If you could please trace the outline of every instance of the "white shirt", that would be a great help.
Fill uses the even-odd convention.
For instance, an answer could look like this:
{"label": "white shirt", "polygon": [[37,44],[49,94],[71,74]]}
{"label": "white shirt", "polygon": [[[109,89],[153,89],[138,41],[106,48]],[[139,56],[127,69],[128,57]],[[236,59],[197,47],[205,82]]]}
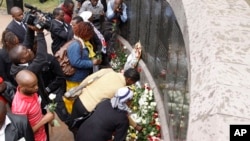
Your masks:
{"label": "white shirt", "polygon": [[6,116],[5,120],[4,124],[3,124],[1,129],[0,130],[0,141],[5,141],[5,130],[8,124],[12,123],[11,122],[7,115]]}
{"label": "white shirt", "polygon": [[27,63],[23,63],[25,64],[17,64],[20,66],[29,66],[29,64]]}

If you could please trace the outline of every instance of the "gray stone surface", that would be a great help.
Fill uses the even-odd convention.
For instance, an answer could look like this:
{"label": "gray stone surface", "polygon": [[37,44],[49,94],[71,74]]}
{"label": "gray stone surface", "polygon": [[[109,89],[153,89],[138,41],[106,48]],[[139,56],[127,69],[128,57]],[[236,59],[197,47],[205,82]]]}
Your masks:
{"label": "gray stone surface", "polygon": [[190,107],[188,135],[187,140],[190,141],[229,141],[229,124],[249,124],[250,116],[250,96],[249,94],[250,88],[250,12],[249,1],[241,0],[211,0],[207,1],[187,0],[178,1],[172,0],[168,0],[174,11],[183,34],[185,44],[187,51],[189,67],[189,78],[190,96],[191,100]]}

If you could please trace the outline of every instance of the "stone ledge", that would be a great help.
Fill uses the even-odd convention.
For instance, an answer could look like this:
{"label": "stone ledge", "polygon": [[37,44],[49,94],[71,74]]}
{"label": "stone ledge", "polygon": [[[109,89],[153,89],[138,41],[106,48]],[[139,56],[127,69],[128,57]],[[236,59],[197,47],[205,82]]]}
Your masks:
{"label": "stone ledge", "polygon": [[[168,111],[164,105],[161,94],[160,94],[152,76],[143,60],[140,60],[138,66],[142,68],[143,68],[141,73],[141,82],[144,83],[148,83],[152,89],[154,93],[155,99],[156,102],[157,100],[157,109],[159,114],[161,129],[161,135],[163,140],[170,141],[170,137],[167,120],[167,116],[165,111]],[[131,52],[133,48],[132,47],[129,42],[122,37],[118,35],[118,39],[122,44],[126,46],[129,52]]]}

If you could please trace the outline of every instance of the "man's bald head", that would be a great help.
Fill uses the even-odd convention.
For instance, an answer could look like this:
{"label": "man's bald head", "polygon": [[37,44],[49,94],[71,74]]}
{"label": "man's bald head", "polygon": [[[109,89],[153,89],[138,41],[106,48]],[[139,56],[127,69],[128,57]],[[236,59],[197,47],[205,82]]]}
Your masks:
{"label": "man's bald head", "polygon": [[18,84],[18,91],[25,95],[29,95],[28,96],[35,94],[33,93],[37,93],[38,89],[38,81],[36,75],[32,72],[28,70],[21,70],[21,71],[17,73],[16,77],[16,81]]}
{"label": "man's bald head", "polygon": [[16,7],[12,7],[10,11],[11,14],[13,18],[17,21],[21,22],[23,18],[23,12],[21,8],[14,6]]}
{"label": "man's bald head", "polygon": [[33,81],[37,81],[37,79],[36,75],[32,72],[28,70],[21,70],[21,71],[17,73],[16,78],[16,83],[17,81],[18,85],[22,86],[35,82]]}
{"label": "man's bald head", "polygon": [[12,7],[10,11],[11,15],[15,14],[23,10],[21,8],[14,6],[16,7]]}

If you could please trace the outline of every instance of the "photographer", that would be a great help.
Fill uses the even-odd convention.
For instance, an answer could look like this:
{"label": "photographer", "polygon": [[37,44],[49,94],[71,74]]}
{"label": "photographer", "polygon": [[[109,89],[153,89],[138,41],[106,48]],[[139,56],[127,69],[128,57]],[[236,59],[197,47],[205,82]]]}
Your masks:
{"label": "photographer", "polygon": [[108,3],[106,16],[109,21],[114,21],[118,23],[119,24],[121,22],[125,23],[127,20],[127,7],[125,3],[124,4],[123,0],[110,0]]}
{"label": "photographer", "polygon": [[91,22],[93,23],[95,27],[99,30],[101,29],[101,25],[103,21],[104,17],[104,8],[102,4],[99,0],[92,0],[88,1],[85,1],[82,5],[80,10],[79,11],[79,15],[81,15],[81,13],[85,11],[89,11],[92,12]]}

